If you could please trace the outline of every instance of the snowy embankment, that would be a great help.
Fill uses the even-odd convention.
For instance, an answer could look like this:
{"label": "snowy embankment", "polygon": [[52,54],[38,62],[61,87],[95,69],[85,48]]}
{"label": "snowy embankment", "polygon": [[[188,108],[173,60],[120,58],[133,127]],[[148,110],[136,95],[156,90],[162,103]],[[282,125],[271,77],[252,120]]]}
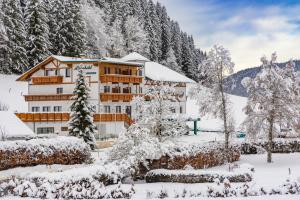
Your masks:
{"label": "snowy embankment", "polygon": [[18,76],[16,75],[6,75],[0,74],[0,89],[1,93],[0,98],[0,103],[2,103],[8,105],[10,111],[15,112],[26,112],[27,110],[27,104],[24,99],[23,95],[27,94],[28,87],[28,83],[26,82],[17,82],[16,80]]}
{"label": "snowy embankment", "polygon": [[[235,126],[236,130],[239,130],[242,123],[246,117],[245,113],[243,112],[243,108],[245,107],[247,102],[247,98],[233,95],[229,95],[232,104],[231,107],[233,111],[233,113],[232,114],[235,122]],[[222,121],[211,116],[206,116],[202,118],[201,118],[200,122],[198,126],[201,130],[212,131],[221,131],[222,129]],[[189,98],[189,91],[196,85],[194,84],[187,84],[187,93],[188,97],[187,102],[187,115],[190,117],[196,118],[200,117],[198,107],[196,103],[196,100]]]}

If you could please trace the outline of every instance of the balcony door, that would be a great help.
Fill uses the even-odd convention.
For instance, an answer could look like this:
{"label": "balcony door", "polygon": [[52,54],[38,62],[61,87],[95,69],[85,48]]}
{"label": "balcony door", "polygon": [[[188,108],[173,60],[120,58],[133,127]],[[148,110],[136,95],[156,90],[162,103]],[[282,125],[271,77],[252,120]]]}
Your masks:
{"label": "balcony door", "polygon": [[131,118],[132,110],[131,106],[126,106],[126,114],[130,116]]}

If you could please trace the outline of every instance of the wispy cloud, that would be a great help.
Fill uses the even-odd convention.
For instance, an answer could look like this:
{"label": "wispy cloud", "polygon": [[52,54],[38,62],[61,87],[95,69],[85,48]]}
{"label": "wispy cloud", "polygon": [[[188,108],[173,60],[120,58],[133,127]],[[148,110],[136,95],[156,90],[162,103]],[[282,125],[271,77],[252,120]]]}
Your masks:
{"label": "wispy cloud", "polygon": [[300,2],[296,1],[275,1],[254,1],[242,1],[192,0],[159,0],[166,6],[172,18],[177,19],[184,30],[194,35],[197,46],[205,50],[209,50],[213,44],[221,44],[230,50],[234,61],[235,61],[237,70],[247,67],[255,66],[260,64],[259,59],[263,54],[270,54],[275,51],[277,52],[281,61],[287,60],[291,58],[300,58]]}

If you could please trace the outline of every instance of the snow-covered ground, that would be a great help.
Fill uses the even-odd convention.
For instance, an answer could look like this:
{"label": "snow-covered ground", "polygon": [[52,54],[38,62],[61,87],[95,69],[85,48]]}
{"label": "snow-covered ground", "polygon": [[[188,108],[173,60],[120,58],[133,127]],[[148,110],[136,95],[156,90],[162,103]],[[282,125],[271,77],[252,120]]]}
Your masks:
{"label": "snow-covered ground", "polygon": [[6,75],[0,74],[0,89],[1,93],[0,98],[0,102],[1,102],[9,106],[9,110],[13,112],[17,111],[18,112],[26,112],[27,110],[27,104],[24,99],[23,95],[27,95],[28,86],[27,82],[17,82],[16,80],[18,76],[16,75]]}

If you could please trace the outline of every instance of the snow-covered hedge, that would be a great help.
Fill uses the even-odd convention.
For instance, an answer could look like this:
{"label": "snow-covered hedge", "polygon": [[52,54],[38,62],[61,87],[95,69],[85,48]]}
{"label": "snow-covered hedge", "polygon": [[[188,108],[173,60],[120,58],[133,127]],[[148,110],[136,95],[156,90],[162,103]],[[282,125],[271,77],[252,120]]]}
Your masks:
{"label": "snow-covered hedge", "polygon": [[249,172],[243,171],[245,172],[226,172],[222,173],[197,170],[173,170],[160,169],[156,170],[153,170],[147,173],[145,178],[147,183],[162,182],[168,182],[189,183],[205,183],[209,182],[211,183],[218,179],[222,182],[226,179],[227,179],[231,182],[247,182],[252,181],[252,174]]}
{"label": "snow-covered hedge", "polygon": [[[159,191],[147,191],[147,199],[163,199],[167,198],[167,199],[171,198],[178,199],[190,199],[213,198],[235,197],[237,199],[243,199],[242,197],[264,196],[273,195],[300,195],[300,186],[299,182],[287,180],[284,184],[279,185],[278,187],[274,187],[266,188],[260,186],[255,183],[248,182],[241,185],[240,184],[236,185],[232,185],[228,179],[225,179],[222,184],[217,178],[214,185],[212,184],[206,187],[199,187],[195,190],[196,189],[189,189],[188,187],[181,190],[177,189],[168,190],[164,188]],[[263,199],[262,197],[258,199]]]}
{"label": "snow-covered hedge", "polygon": [[90,149],[88,145],[82,140],[74,137],[55,137],[57,138],[45,139],[34,139],[26,141],[25,140],[13,141],[0,141],[0,170],[2,170],[22,166],[31,166],[43,164],[64,164],[66,165],[79,164],[90,161],[91,157]]}
{"label": "snow-covered hedge", "polygon": [[82,168],[76,168],[60,172],[52,172],[36,173],[23,177],[12,177],[5,181],[0,182],[0,197],[9,195],[16,196],[38,198],[43,198],[52,199],[56,198],[61,199],[92,199],[115,198],[130,198],[134,191],[131,185],[124,186],[122,185],[116,185],[120,180],[122,176],[121,175],[118,168],[114,165],[98,166],[94,165]]}
{"label": "snow-covered hedge", "polygon": [[[273,153],[289,153],[300,152],[300,139],[285,139],[281,138],[283,139],[274,139],[273,144]],[[249,143],[242,143],[241,146],[241,154],[256,154],[260,153],[268,148],[268,144],[267,141],[257,141],[259,142]]]}
{"label": "snow-covered hedge", "polygon": [[239,160],[240,156],[240,150],[238,146],[231,146],[226,156],[224,146],[222,143],[215,142],[203,144],[177,145],[171,146],[165,151],[168,152],[159,159],[155,160],[148,160],[148,166],[140,165],[139,173],[141,176],[145,175],[148,171],[156,169],[168,169],[172,170],[179,169],[183,169],[187,166],[190,166],[195,169],[201,169],[221,165],[228,161],[229,162],[234,162]]}

